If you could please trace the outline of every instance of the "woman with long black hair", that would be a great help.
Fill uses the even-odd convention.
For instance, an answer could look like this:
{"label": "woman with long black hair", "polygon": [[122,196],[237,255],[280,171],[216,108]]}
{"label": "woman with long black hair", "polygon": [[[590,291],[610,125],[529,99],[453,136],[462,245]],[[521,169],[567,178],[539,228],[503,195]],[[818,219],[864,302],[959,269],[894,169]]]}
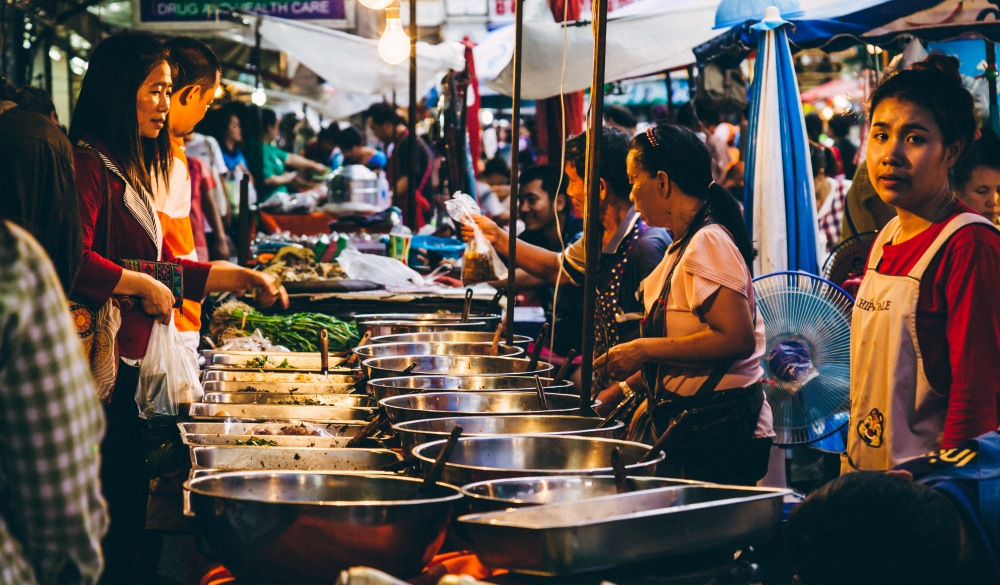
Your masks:
{"label": "woman with long black hair", "polygon": [[601,393],[601,400],[613,403],[637,389],[644,390],[648,400],[639,409],[631,429],[633,437],[651,441],[685,410],[665,448],[671,476],[727,483],[752,484],[765,475],[773,431],[770,410],[759,382],[763,374],[759,360],[765,349],[764,324],[756,313],[749,265],[755,254],[737,202],[711,178],[711,154],[695,133],[677,126],[658,126],[634,137],[626,163],[635,207],[649,225],[669,228],[675,239],[659,266],[643,281],[640,291],[645,311],[640,338],[616,346],[595,361],[595,370],[605,368],[610,378],[623,381]]}

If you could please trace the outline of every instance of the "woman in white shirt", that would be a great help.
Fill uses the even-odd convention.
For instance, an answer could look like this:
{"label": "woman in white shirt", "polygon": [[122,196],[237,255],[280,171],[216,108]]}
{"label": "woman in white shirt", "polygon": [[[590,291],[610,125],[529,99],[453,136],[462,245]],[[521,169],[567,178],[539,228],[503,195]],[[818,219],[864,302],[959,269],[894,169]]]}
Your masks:
{"label": "woman in white shirt", "polygon": [[595,361],[595,369],[606,368],[609,376],[623,381],[601,393],[600,399],[614,404],[637,388],[648,397],[633,420],[632,437],[649,441],[663,432],[681,412],[688,412],[678,423],[665,447],[669,475],[709,481],[752,485],[765,474],[773,435],[771,413],[760,384],[763,371],[759,361],[765,349],[764,325],[755,310],[749,265],[755,254],[737,203],[726,190],[712,180],[710,153],[694,132],[675,126],[658,126],[638,135],[632,142],[626,164],[635,208],[649,225],[669,228],[675,239],[660,265],[644,280],[640,291],[645,309],[641,338],[615,347]]}

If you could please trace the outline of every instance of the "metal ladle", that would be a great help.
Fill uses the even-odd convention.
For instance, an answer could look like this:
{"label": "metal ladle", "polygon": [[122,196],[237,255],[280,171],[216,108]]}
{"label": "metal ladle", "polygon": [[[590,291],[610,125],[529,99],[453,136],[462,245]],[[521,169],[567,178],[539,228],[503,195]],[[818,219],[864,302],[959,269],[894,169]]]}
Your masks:
{"label": "metal ladle", "polygon": [[462,427],[455,425],[446,443],[430,469],[426,475],[418,491],[423,496],[430,497],[432,491],[443,472],[446,464],[457,444],[462,432]]}
{"label": "metal ladle", "polygon": [[548,410],[548,406],[546,397],[542,382],[537,374],[533,376],[535,384],[540,407],[541,410]]}
{"label": "metal ladle", "polygon": [[611,453],[611,463],[615,479],[616,491],[619,494],[627,493],[629,491],[627,475],[622,453],[620,447],[615,447]]}
{"label": "metal ladle", "polygon": [[669,437],[681,421],[688,415],[688,411],[684,410],[671,420],[663,434],[656,441],[639,461],[641,463],[652,460],[666,442]]}

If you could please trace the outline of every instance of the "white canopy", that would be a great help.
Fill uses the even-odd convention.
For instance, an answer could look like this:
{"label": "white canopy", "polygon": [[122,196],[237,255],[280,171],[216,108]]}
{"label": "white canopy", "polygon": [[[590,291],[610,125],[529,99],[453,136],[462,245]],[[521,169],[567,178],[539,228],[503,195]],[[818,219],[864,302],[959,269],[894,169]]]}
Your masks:
{"label": "white canopy", "polygon": [[[389,97],[394,93],[405,102],[408,95],[409,79],[408,61],[398,65],[389,65],[379,57],[377,50],[378,41],[311,24],[265,16],[261,20],[260,32],[263,40],[305,65],[340,91],[373,96]],[[417,95],[425,95],[450,69],[459,70],[464,68],[464,49],[460,43],[444,43],[437,45],[417,42]]]}
{"label": "white canopy", "polygon": [[[706,0],[640,0],[610,14],[608,21],[605,77],[608,82],[651,74],[688,65],[694,62],[693,48],[717,36],[720,32],[713,29],[718,2]],[[522,94],[523,99],[542,99],[560,94],[564,32],[564,26],[554,21],[544,0],[526,0],[523,37]],[[474,49],[478,76],[490,87],[506,95],[512,92],[513,26],[495,31]],[[565,29],[567,58],[564,89],[567,93],[590,88],[593,66],[593,35],[590,25],[578,26],[571,22]],[[877,4],[885,0],[800,0],[806,18],[827,18]]]}

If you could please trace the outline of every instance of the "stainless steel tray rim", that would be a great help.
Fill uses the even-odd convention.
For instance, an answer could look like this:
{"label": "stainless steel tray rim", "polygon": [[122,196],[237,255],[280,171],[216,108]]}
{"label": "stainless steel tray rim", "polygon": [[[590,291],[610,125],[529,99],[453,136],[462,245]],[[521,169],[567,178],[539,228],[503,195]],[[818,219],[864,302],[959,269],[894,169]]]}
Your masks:
{"label": "stainless steel tray rim", "polygon": [[[439,482],[435,485],[454,490],[454,494],[432,498],[422,498],[415,500],[328,500],[308,501],[304,500],[286,501],[279,501],[233,496],[223,496],[198,489],[197,485],[199,478],[190,478],[182,486],[193,494],[208,497],[222,497],[235,501],[244,501],[272,505],[306,505],[327,507],[390,506],[411,506],[416,503],[425,504],[445,503],[462,499],[462,495],[459,488],[450,484]],[[409,483],[422,483],[422,479],[383,473],[361,472],[327,472],[321,471],[269,470],[251,471],[228,470],[211,474],[203,477],[238,476],[260,476],[301,474],[306,473],[313,475],[336,476],[344,475],[381,478],[391,477]]]}
{"label": "stainless steel tray rim", "polygon": [[[471,416],[453,416],[431,419],[415,419],[392,424],[393,430],[410,431],[412,426],[416,423],[428,420],[433,420],[438,422],[456,419],[488,419],[493,418],[497,415],[476,414]],[[518,435],[535,435],[556,436],[567,435],[574,436],[579,435],[582,429],[573,429],[562,431],[554,431],[542,433],[489,433],[463,432],[462,437]],[[605,430],[614,431],[624,429],[624,422],[615,420],[613,424],[603,427]],[[421,430],[415,431],[423,434],[438,435],[446,438],[449,433],[442,431]],[[532,416],[533,412],[519,412],[511,416]],[[582,418],[592,418],[600,420],[596,417],[578,417]],[[540,411],[544,413],[553,411]],[[558,417],[567,415],[554,415]]]}
{"label": "stainless steel tray rim", "polygon": [[[599,474],[604,475],[614,472],[611,466],[587,469],[564,469],[560,470],[550,469],[516,469],[520,473],[525,473],[524,477],[552,475],[554,471],[563,471],[558,475],[586,475],[590,472],[605,472]],[[460,438],[459,441],[480,438],[496,438],[508,436],[515,436],[521,438],[539,437],[544,438],[555,438],[573,440],[581,439],[591,441],[611,441],[617,444],[625,444],[647,448],[651,446],[636,442],[610,439],[577,437],[564,435],[556,437],[545,434],[521,434],[519,435],[491,435],[483,437],[476,437]],[[446,443],[447,439],[420,444],[414,447],[412,452],[422,463],[432,463],[433,459],[427,457],[421,452]],[[490,471],[509,468],[503,468],[467,465],[447,462],[447,466],[457,469],[464,469],[482,471]],[[661,450],[656,458],[649,462],[643,462],[629,463],[624,466],[626,470],[644,467],[650,463],[658,463],[666,457],[665,453]],[[649,489],[641,493],[649,493]]]}
{"label": "stainless steel tray rim", "polygon": [[[563,523],[533,524],[529,522],[516,523],[503,521],[504,516],[525,514],[541,510],[550,511],[565,507],[577,506],[582,502],[592,503],[597,507],[600,502],[617,499],[634,494],[652,495],[691,488],[687,485],[678,485],[621,494],[615,494],[555,504],[551,504],[519,509],[477,513],[460,516],[456,521],[463,522],[515,528],[522,530],[541,530],[579,528],[648,517],[662,515],[665,508],[652,508],[631,513],[586,520],[567,521]],[[716,484],[704,484],[698,487],[717,487],[729,490],[752,491],[755,495],[728,498],[695,503],[670,506],[671,515],[686,511],[717,507],[723,503],[736,501],[749,502],[773,498],[779,495],[783,497],[792,493],[791,489],[777,488],[757,488]]]}
{"label": "stainless steel tray rim", "polygon": [[[388,406],[398,411],[409,413],[420,412],[446,412],[451,414],[448,418],[483,415],[487,416],[494,416],[515,415],[525,416],[576,412],[580,407],[574,407],[557,409],[514,411],[507,413],[496,413],[484,415],[484,411],[455,411],[442,409],[418,408],[399,406],[392,403],[406,396],[411,396],[415,393],[405,394],[384,398],[378,402],[380,407],[386,408],[388,400]],[[522,392],[503,390],[490,392],[472,391],[442,392],[421,392],[420,397],[432,397],[440,395],[455,395],[480,393],[493,395],[514,394],[528,396],[531,392]],[[559,393],[547,393],[547,396],[571,399],[579,399],[575,395]],[[600,401],[594,400],[591,406],[600,406]]]}
{"label": "stainless steel tray rim", "polygon": [[[523,482],[536,480],[559,479],[557,480],[577,479],[584,481],[599,479],[615,479],[614,475],[599,475],[541,475],[480,481],[464,485],[460,488],[464,496],[475,499],[489,499],[472,492],[473,489],[482,485],[493,485],[506,482]],[[675,488],[693,486],[714,486],[719,485],[708,482],[670,478],[663,478],[658,476],[628,475],[627,479],[659,479],[682,482],[684,485],[665,486],[660,488],[651,488],[643,491],[647,492],[657,489]],[[532,505],[536,507],[543,506],[553,506],[559,504],[539,504],[533,501],[516,498],[505,498],[504,501],[514,504]],[[558,503],[574,503],[608,497],[609,495],[579,498],[570,502]],[[497,512],[479,512],[470,514],[466,516],[477,516]],[[622,494],[610,494],[613,496]]]}

